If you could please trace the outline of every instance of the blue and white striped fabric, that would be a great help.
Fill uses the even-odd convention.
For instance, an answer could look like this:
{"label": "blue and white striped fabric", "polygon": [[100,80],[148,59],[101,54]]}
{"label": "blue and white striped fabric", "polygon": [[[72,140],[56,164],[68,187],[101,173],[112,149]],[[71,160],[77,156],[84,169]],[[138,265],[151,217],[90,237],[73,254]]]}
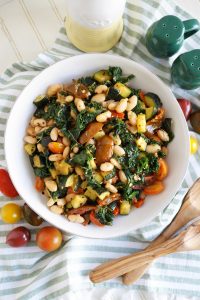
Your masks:
{"label": "blue and white striped fabric", "polygon": [[[98,264],[108,259],[115,258],[141,249],[147,246],[149,241],[155,238],[170,222],[180,207],[182,199],[188,189],[200,174],[200,166],[199,161],[200,149],[197,154],[191,157],[188,172],[180,190],[166,209],[147,226],[125,236],[108,240],[97,240],[65,236],[65,241],[61,249],[52,253],[44,253],[35,246],[35,234],[38,229],[26,224],[31,229],[32,241],[27,247],[16,249],[8,247],[5,243],[5,238],[8,232],[16,226],[0,223],[0,299],[14,300],[45,299],[81,299],[85,297],[96,300],[100,299],[109,300],[116,299],[183,299],[190,297],[190,299],[200,299],[200,252],[180,253],[161,258],[155,262],[144,276],[132,286],[124,287],[119,278],[99,285],[94,285],[89,281],[88,272]],[[175,14],[184,20],[192,17],[174,4],[172,0],[151,0],[147,1],[137,0],[128,0],[124,16],[124,31],[120,42],[109,52],[128,57],[142,64],[161,78],[165,83],[170,85],[170,67],[174,57],[168,61],[153,58],[147,51],[144,44],[144,34],[152,22],[167,14]],[[37,59],[29,63],[15,63],[0,76],[0,166],[6,167],[4,152],[4,137],[5,125],[11,108],[17,97],[30,80],[34,77],[43,69],[64,58],[82,53],[71,45],[66,36],[64,28],[61,28],[57,39],[53,47],[50,51],[40,54]],[[199,95],[198,90],[191,92],[172,87],[176,96],[190,99],[196,108],[199,107]],[[181,53],[198,47],[200,43],[200,33],[185,41]],[[1,195],[1,206],[11,200]],[[23,206],[23,201],[19,198],[15,202]],[[198,135],[192,134],[200,140]],[[24,224],[23,220],[19,225]],[[46,226],[45,222],[42,226]]]}

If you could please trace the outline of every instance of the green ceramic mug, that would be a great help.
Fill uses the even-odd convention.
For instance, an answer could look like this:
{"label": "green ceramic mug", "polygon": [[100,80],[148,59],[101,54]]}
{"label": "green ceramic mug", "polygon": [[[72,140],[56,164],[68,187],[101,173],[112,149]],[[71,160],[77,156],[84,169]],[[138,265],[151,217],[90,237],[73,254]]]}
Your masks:
{"label": "green ceramic mug", "polygon": [[162,18],[158,21],[152,24],[148,30],[145,37],[146,46],[149,52],[154,56],[160,58],[167,58],[173,55],[181,48],[183,43],[185,39],[196,33],[200,29],[200,25],[197,19],[193,19],[182,21],[177,17],[172,15],[167,15]]}
{"label": "green ceramic mug", "polygon": [[196,49],[182,54],[178,56],[172,65],[171,72],[172,81],[179,85],[181,88],[189,90],[195,89],[200,87],[200,49]]}

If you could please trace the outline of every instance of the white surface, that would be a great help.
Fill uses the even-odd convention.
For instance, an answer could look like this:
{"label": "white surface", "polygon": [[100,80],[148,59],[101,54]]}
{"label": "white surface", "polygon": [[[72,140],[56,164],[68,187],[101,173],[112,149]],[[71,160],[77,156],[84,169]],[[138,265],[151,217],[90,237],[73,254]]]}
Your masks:
{"label": "white surface", "polygon": [[98,29],[107,27],[112,25],[112,23],[117,22],[122,16],[124,11],[125,5],[126,0],[100,0],[102,1],[96,0],[75,0],[77,1],[66,0],[68,15],[70,17],[75,21],[80,24],[87,28],[93,28]]}
{"label": "white surface", "polygon": [[[5,135],[5,150],[7,163],[10,175],[17,190],[24,200],[42,217],[57,227],[65,231],[86,237],[101,238],[106,238],[121,235],[135,229],[140,228],[160,213],[169,203],[179,189],[186,171],[189,159],[189,141],[187,125],[182,112],[170,89],[157,77],[147,69],[133,61],[122,57],[104,54],[85,54],[66,59],[55,64],[46,69],[37,76],[32,81],[19,96],[10,114]],[[112,226],[105,226],[103,230],[99,230],[93,225],[84,227],[79,224],[69,222],[62,216],[56,215],[49,210],[46,205],[46,201],[42,195],[40,197],[34,187],[34,175],[28,158],[23,148],[23,140],[25,133],[25,129],[34,111],[34,107],[32,103],[33,99],[40,94],[45,93],[47,87],[53,83],[69,83],[73,79],[92,74],[99,69],[108,68],[109,65],[113,66],[117,65],[123,69],[124,74],[137,74],[134,80],[134,88],[141,88],[146,92],[150,91],[159,95],[166,110],[166,116],[171,117],[174,122],[174,130],[175,138],[169,146],[168,164],[171,171],[169,176],[165,179],[165,189],[161,194],[153,196],[149,196],[144,205],[138,210],[133,210],[126,218],[122,217],[117,218]],[[65,70],[68,70],[67,75]],[[176,158],[181,157],[181,160]],[[13,147],[15,150],[13,154]]]}
{"label": "white surface", "polygon": [[[28,61],[34,59],[38,53],[42,52],[51,47],[59,29],[63,24],[64,17],[66,14],[66,0],[0,0],[0,54],[1,52],[0,61],[0,73],[8,67],[12,63],[23,60]],[[177,4],[198,19],[200,16],[200,0],[176,0]]]}

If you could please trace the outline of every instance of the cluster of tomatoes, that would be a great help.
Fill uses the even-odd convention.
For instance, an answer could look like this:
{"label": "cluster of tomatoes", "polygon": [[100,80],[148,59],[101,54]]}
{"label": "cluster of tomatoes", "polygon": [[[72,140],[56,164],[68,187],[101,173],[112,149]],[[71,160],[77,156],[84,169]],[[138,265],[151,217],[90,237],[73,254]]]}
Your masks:
{"label": "cluster of tomatoes", "polygon": [[[8,224],[13,224],[19,222],[23,218],[30,224],[33,226],[37,226],[42,225],[43,219],[39,216],[26,204],[21,207],[15,203],[6,203],[1,209],[0,213],[2,221]],[[57,228],[50,226],[46,226],[38,231],[36,235],[36,240],[37,246],[43,250],[48,252],[53,251],[57,249],[61,246],[63,238],[62,239],[62,234]],[[19,226],[9,232],[6,238],[6,243],[12,247],[18,247],[25,246],[31,239],[31,233],[29,229],[23,226]],[[0,169],[0,190],[6,197],[14,198],[18,196],[18,193],[12,183],[9,175],[7,171],[3,169]]]}
{"label": "cluster of tomatoes", "polygon": [[[195,132],[200,134],[200,110],[193,112],[192,111],[191,101],[184,99],[177,99],[178,102],[180,106],[187,121],[189,120],[192,127]],[[197,139],[193,136],[191,134],[190,139],[190,152],[191,154],[195,154],[197,152],[198,148],[198,143]]]}

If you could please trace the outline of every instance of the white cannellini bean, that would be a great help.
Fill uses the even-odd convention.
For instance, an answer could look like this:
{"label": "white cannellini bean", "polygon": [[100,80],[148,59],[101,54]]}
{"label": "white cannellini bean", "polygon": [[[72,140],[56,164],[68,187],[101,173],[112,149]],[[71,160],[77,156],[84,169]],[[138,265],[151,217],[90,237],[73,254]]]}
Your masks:
{"label": "white cannellini bean", "polygon": [[36,126],[35,129],[35,133],[36,135],[41,132],[43,128],[39,126]]}
{"label": "white cannellini bean", "polygon": [[97,121],[103,123],[107,121],[107,119],[111,117],[111,112],[110,111],[106,111],[106,112],[99,114],[96,118]]}
{"label": "white cannellini bean", "polygon": [[93,96],[91,100],[92,101],[99,103],[100,103],[104,102],[106,98],[105,94],[97,94]]}
{"label": "white cannellini bean", "polygon": [[129,111],[128,114],[128,118],[131,125],[136,125],[137,121],[137,116],[135,112]]}
{"label": "white cannellini bean", "polygon": [[25,136],[24,139],[25,142],[31,144],[36,144],[37,143],[37,139],[35,137],[29,136]]}
{"label": "white cannellini bean", "polygon": [[62,84],[52,84],[54,85],[50,85],[47,90],[47,96],[51,97],[52,96],[56,94],[61,90],[62,90],[63,86]]}
{"label": "white cannellini bean", "polygon": [[118,169],[122,169],[121,165],[120,164],[116,159],[112,158],[110,160],[111,164],[117,168]]}
{"label": "white cannellini bean", "polygon": [[33,116],[31,119],[30,124],[33,128],[34,127],[33,123],[36,118],[36,117]]}
{"label": "white cannellini bean", "polygon": [[54,192],[57,191],[57,183],[55,181],[51,180],[45,180],[45,184],[47,188],[50,192]]}
{"label": "white cannellini bean", "polygon": [[43,144],[38,143],[40,144],[37,144],[37,148],[39,152],[44,152],[45,148],[41,145]]}
{"label": "white cannellini bean", "polygon": [[60,198],[58,199],[57,200],[57,204],[60,208],[60,206],[63,207],[66,203],[67,202],[65,198]]}
{"label": "white cannellini bean", "polygon": [[74,193],[70,193],[72,194],[67,194],[69,195],[65,196],[66,203],[72,202],[71,201],[74,197]]}
{"label": "white cannellini bean", "polygon": [[78,111],[80,112],[85,109],[85,105],[83,100],[79,98],[75,98],[74,102],[76,106]]}
{"label": "white cannellini bean", "polygon": [[35,127],[29,126],[26,131],[28,135],[29,136],[33,136],[34,137],[36,133],[35,134],[35,129],[33,128]]}
{"label": "white cannellini bean", "polygon": [[65,101],[68,103],[72,102],[74,99],[75,98],[71,95],[69,95],[65,97]]}
{"label": "white cannellini bean", "polygon": [[69,146],[70,145],[70,141],[68,137],[63,137],[62,142],[65,146]]}
{"label": "white cannellini bean", "polygon": [[109,135],[111,136],[115,145],[121,145],[121,140],[119,136],[120,135],[115,135],[111,132]]}
{"label": "white cannellini bean", "polygon": [[86,144],[87,145],[94,145],[95,144],[95,140],[94,139],[90,139]]}
{"label": "white cannellini bean", "polygon": [[68,146],[66,146],[64,150],[62,155],[65,160],[68,156],[70,151],[70,147]]}
{"label": "white cannellini bean", "polygon": [[96,87],[95,92],[95,93],[99,94],[106,93],[108,89],[109,88],[105,85],[100,85]]}
{"label": "white cannellini bean", "polygon": [[50,210],[54,213],[59,215],[63,213],[64,211],[64,209],[63,208],[56,205],[54,205],[50,207]]}
{"label": "white cannellini bean", "polygon": [[49,157],[49,161],[54,161],[52,162],[58,161],[63,159],[63,155],[61,154],[51,154]]}
{"label": "white cannellini bean", "polygon": [[39,119],[35,119],[33,122],[33,126],[35,127],[38,126],[42,127],[46,127],[46,121],[44,119],[40,118],[37,118]]}
{"label": "white cannellini bean", "polygon": [[70,158],[73,158],[75,155],[75,153],[71,152],[70,154]]}
{"label": "white cannellini bean", "polygon": [[59,129],[58,131],[58,135],[63,138],[64,136],[63,132]]}
{"label": "white cannellini bean", "polygon": [[121,146],[117,145],[115,145],[113,151],[117,156],[121,156],[125,155],[125,151]]}
{"label": "white cannellini bean", "polygon": [[85,221],[83,217],[82,216],[78,214],[73,214],[75,215],[68,215],[68,220],[71,222],[73,222],[81,224]]}
{"label": "white cannellini bean", "polygon": [[75,146],[73,149],[73,153],[76,153],[74,154],[78,153],[79,149],[79,147]]}
{"label": "white cannellini bean", "polygon": [[118,174],[119,174],[119,178],[121,182],[126,183],[127,183],[127,178],[124,172],[125,171],[120,170]]}
{"label": "white cannellini bean", "polygon": [[103,162],[100,166],[100,170],[102,171],[106,171],[104,172],[108,171],[112,171],[114,167],[114,165],[112,163],[106,162],[104,164]]}
{"label": "white cannellini bean", "polygon": [[72,110],[70,111],[70,115],[75,121],[77,117],[77,116],[75,112]]}
{"label": "white cannellini bean", "polygon": [[113,100],[110,104],[109,102],[108,109],[111,110],[115,110],[116,107],[118,103],[114,101]]}
{"label": "white cannellini bean", "polygon": [[147,145],[146,150],[147,153],[153,153],[153,154],[161,150],[161,146],[157,144],[153,144],[151,145]]}
{"label": "white cannellini bean", "polygon": [[128,100],[127,106],[126,110],[129,111],[131,111],[137,104],[138,99],[136,95],[131,96]]}
{"label": "white cannellini bean", "polygon": [[55,126],[51,131],[50,134],[51,140],[56,141],[57,141],[58,137],[58,130]]}
{"label": "white cannellini bean", "polygon": [[127,107],[127,103],[128,99],[126,98],[123,99],[122,98],[116,106],[115,109],[118,113],[121,113],[125,111]]}
{"label": "white cannellini bean", "polygon": [[117,188],[113,185],[111,183],[107,182],[105,186],[106,189],[112,193],[117,193],[118,192]]}
{"label": "white cannellini bean", "polygon": [[127,123],[126,121],[126,126],[129,131],[133,134],[136,134],[137,132],[137,126],[135,125],[129,125],[128,121]]}
{"label": "white cannellini bean", "polygon": [[158,137],[162,140],[162,141],[167,142],[169,141],[169,137],[168,133],[164,130],[163,129],[159,129],[157,132]]}
{"label": "white cannellini bean", "polygon": [[55,203],[54,199],[50,198],[47,202],[47,206],[50,207],[54,205]]}

